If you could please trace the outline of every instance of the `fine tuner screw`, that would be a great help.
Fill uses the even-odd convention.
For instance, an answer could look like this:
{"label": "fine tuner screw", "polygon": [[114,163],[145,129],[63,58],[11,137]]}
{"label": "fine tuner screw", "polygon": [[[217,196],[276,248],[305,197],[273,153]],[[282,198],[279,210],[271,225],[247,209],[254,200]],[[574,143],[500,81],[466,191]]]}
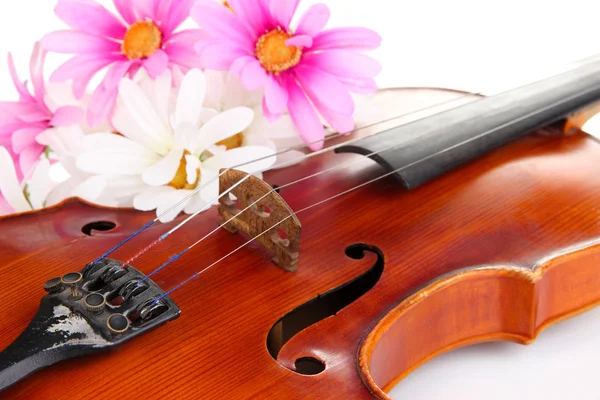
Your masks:
{"label": "fine tuner screw", "polygon": [[65,275],[61,278],[62,284],[71,289],[72,297],[80,297],[79,288],[83,280],[83,277],[81,273],[73,272]]}
{"label": "fine tuner screw", "polygon": [[103,312],[106,304],[105,297],[100,294],[96,293],[92,293],[85,297],[84,302],[86,309],[90,312],[94,314],[99,314]]}
{"label": "fine tuner screw", "polygon": [[122,314],[112,314],[107,320],[107,325],[110,330],[115,334],[125,333],[129,327],[130,323],[128,319]]}
{"label": "fine tuner screw", "polygon": [[44,285],[44,290],[49,293],[56,293],[62,291],[64,288],[61,277],[57,277],[47,281]]}

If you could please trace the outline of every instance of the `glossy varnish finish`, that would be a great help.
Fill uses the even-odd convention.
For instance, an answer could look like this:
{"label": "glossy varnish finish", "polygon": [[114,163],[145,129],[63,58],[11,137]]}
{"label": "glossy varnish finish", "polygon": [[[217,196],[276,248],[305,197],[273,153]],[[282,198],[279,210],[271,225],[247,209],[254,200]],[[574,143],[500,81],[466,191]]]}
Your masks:
{"label": "glossy varnish finish", "polygon": [[[38,373],[1,394],[2,399],[32,399],[121,398],[232,399],[363,399],[386,396],[377,386],[386,386],[434,353],[455,346],[482,340],[510,339],[526,341],[540,325],[600,301],[595,241],[600,238],[600,144],[585,134],[566,136],[532,134],[411,192],[404,191],[393,178],[384,179],[300,214],[302,233],[298,271],[291,274],[272,264],[258,246],[246,247],[172,295],[182,310],[182,317],[110,353],[63,363]],[[74,200],[55,209],[0,221],[0,349],[16,338],[33,316],[47,279],[78,269],[151,219],[151,214],[96,208]],[[377,258],[372,252],[357,261],[345,255],[346,246],[361,242],[377,248],[385,260],[383,275],[372,289],[343,310],[295,335],[281,350],[277,363],[266,348],[267,333],[282,316],[320,294],[354,279],[372,267]],[[355,157],[354,167],[337,170],[283,190],[281,194],[295,211],[382,174],[380,167],[358,155],[329,153],[289,169],[272,172],[265,179],[278,186]],[[167,290],[242,244],[244,239],[223,229],[153,279]],[[133,264],[146,273],[215,227],[219,219],[215,208],[194,220],[170,239]],[[123,260],[175,223],[155,226],[112,255]],[[325,362],[325,372],[308,377],[292,371],[296,359],[310,355]],[[115,221],[117,229],[84,236],[80,228],[93,221]],[[558,275],[544,279],[540,270],[536,289],[532,290],[536,264]],[[458,332],[450,328],[456,319],[470,322]],[[407,300],[416,307],[397,318]],[[564,253],[579,246],[577,253],[566,257]],[[364,371],[357,365],[361,349]],[[538,313],[525,312],[535,304]],[[492,270],[471,269],[491,265]]]}

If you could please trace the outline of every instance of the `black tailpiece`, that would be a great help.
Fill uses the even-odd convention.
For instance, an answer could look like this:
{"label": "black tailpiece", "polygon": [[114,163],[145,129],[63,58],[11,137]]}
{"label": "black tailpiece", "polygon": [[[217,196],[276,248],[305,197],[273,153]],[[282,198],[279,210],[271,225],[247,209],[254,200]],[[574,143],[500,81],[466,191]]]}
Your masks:
{"label": "black tailpiece", "polygon": [[37,313],[25,331],[8,347],[0,355],[0,392],[36,371],[60,361],[115,347],[120,344],[180,316],[180,309],[168,296],[162,297],[166,293],[143,274],[131,266],[121,269],[122,262],[106,259],[98,263],[86,266],[80,273],[74,272],[48,281],[43,288],[49,293],[43,297]]}

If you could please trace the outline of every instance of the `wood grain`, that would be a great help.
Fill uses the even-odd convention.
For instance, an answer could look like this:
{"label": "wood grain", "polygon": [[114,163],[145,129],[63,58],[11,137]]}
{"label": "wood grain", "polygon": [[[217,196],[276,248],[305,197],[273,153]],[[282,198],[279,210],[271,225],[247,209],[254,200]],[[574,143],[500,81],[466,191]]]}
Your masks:
{"label": "wood grain", "polygon": [[[382,180],[300,214],[302,233],[298,271],[289,274],[272,263],[256,245],[245,248],[171,295],[182,310],[182,317],[112,352],[60,364],[40,372],[0,394],[0,399],[36,399],[131,398],[164,399],[364,399],[386,396],[381,390],[432,355],[451,347],[479,340],[531,340],[533,330],[600,300],[596,241],[600,239],[600,144],[583,133],[557,137],[544,132],[523,138],[414,191],[404,191],[393,178]],[[80,268],[150,220],[153,214],[97,208],[75,200],[58,208],[0,220],[0,349],[15,339],[35,313],[46,280]],[[338,313],[303,330],[283,346],[276,362],[266,348],[268,330],[285,314],[323,293],[348,282],[370,269],[378,258],[372,252],[357,260],[346,256],[345,249],[356,242],[376,247],[386,262],[382,276],[371,290]],[[360,155],[326,153],[289,169],[273,171],[264,179],[277,186],[354,158],[356,163],[282,190],[281,195],[295,211],[383,174],[379,166]],[[242,244],[243,237],[222,230],[154,278],[167,290]],[[154,248],[134,265],[147,273],[215,227],[221,221],[215,207],[180,230],[177,236]],[[182,220],[183,216],[170,224],[156,225],[115,253],[113,258],[124,259]],[[310,376],[293,372],[295,359],[310,355],[325,362],[325,372]],[[95,221],[113,221],[116,229],[88,236],[81,233],[82,226]],[[360,370],[357,357],[364,339],[380,334],[381,341],[373,345]],[[390,350],[389,356],[381,357],[381,350]],[[536,304],[536,313],[527,312]]]}

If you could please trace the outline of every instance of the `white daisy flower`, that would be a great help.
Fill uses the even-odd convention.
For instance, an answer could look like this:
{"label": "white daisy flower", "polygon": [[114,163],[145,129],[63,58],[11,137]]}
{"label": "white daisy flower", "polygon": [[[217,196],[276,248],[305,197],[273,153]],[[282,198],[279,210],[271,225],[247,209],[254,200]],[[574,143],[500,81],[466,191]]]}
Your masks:
{"label": "white daisy flower", "polygon": [[[184,76],[178,91],[173,89],[171,72],[167,72],[154,81],[145,79],[137,83],[125,78],[119,84],[119,99],[112,124],[122,136],[114,133],[98,133],[86,135],[83,139],[83,152],[77,159],[77,167],[86,172],[109,177],[114,181],[120,181],[119,175],[141,180],[145,186],[133,197],[133,205],[136,209],[144,211],[156,210],[158,217],[182,200],[180,206],[160,218],[162,222],[172,221],[182,210],[189,214],[199,211],[210,202],[215,203],[219,193],[218,176],[220,169],[233,167],[249,162],[238,169],[251,173],[270,168],[275,161],[275,151],[270,147],[252,144],[244,145],[224,151],[217,151],[217,143],[246,130],[253,120],[254,112],[246,107],[236,107],[221,113],[203,107],[206,90],[206,80],[203,72],[193,68]],[[184,201],[197,187],[204,187],[199,193]]]}
{"label": "white daisy flower", "polygon": [[96,175],[83,171],[77,167],[77,159],[83,151],[82,143],[85,136],[85,127],[74,126],[54,129],[46,131],[38,137],[38,141],[50,149],[49,158],[53,162],[49,169],[50,179],[57,184],[49,193],[46,202],[46,206],[51,206],[59,203],[68,198],[77,197],[92,203],[109,207],[133,207],[133,197],[146,187],[140,177],[121,175]]}
{"label": "white daisy flower", "polygon": [[204,104],[207,108],[220,112],[240,107],[248,107],[254,111],[255,117],[252,123],[244,130],[224,140],[219,144],[222,149],[230,149],[242,146],[255,145],[270,147],[278,152],[275,168],[279,166],[289,166],[296,162],[302,161],[304,152],[297,150],[288,150],[294,148],[300,149],[304,147],[304,143],[298,134],[290,115],[286,113],[274,122],[270,122],[265,116],[262,110],[262,104],[263,90],[248,91],[237,77],[229,73],[209,70],[205,72],[207,83],[207,93]]}

